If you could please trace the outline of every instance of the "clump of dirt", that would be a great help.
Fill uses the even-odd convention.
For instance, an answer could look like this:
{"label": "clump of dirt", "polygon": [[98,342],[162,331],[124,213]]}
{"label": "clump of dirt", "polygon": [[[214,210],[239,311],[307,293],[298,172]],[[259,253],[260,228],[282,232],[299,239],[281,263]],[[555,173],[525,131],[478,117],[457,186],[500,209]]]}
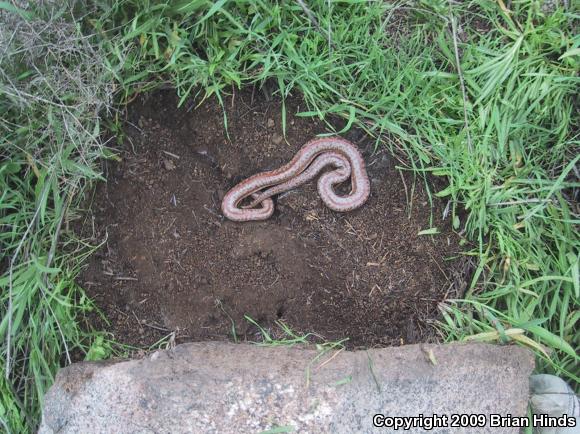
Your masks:
{"label": "clump of dirt", "polygon": [[[121,163],[106,163],[107,182],[99,185],[94,196],[92,221],[82,229],[96,240],[107,240],[90,259],[79,280],[110,322],[109,330],[122,342],[146,346],[173,330],[180,341],[223,339],[256,339],[256,328],[243,317],[247,315],[267,329],[280,319],[298,332],[315,332],[329,340],[349,338],[348,347],[367,347],[419,342],[431,339],[434,332],[428,323],[438,316],[437,304],[449,296],[451,263],[447,259],[457,251],[457,238],[442,217],[441,203],[436,202],[431,223],[431,206],[420,181],[415,183],[411,174],[397,171],[394,159],[384,150],[373,152],[374,142],[355,129],[344,135],[362,150],[373,189],[367,203],[357,211],[340,214],[327,209],[317,195],[314,183],[277,199],[275,216],[264,222],[236,223],[224,219],[219,206],[225,192],[247,176],[284,165],[305,142],[319,133],[329,132],[328,126],[295,114],[306,109],[298,98],[286,100],[286,137],[283,133],[281,102],[256,91],[239,92],[225,102],[228,130],[226,134],[223,110],[214,99],[177,109],[177,100],[172,92],[164,91],[139,98],[127,109],[126,142],[121,148]],[[434,237],[418,235],[419,231],[435,226],[442,232]]]}

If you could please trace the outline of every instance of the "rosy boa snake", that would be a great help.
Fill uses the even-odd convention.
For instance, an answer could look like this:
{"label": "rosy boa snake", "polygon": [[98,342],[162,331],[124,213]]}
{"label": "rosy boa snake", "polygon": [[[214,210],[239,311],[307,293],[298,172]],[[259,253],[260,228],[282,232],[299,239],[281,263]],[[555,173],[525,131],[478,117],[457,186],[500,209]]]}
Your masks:
{"label": "rosy boa snake", "polygon": [[[317,185],[319,195],[324,203],[332,210],[340,212],[347,212],[362,206],[370,195],[370,184],[366,171],[364,161],[358,149],[350,141],[337,137],[331,137],[312,140],[306,143],[298,152],[289,163],[277,169],[254,175],[241,182],[227,192],[222,201],[222,211],[225,217],[234,221],[250,221],[267,219],[273,214],[274,206],[272,196],[297,187],[313,179],[327,165],[335,166],[335,170],[324,173],[319,179]],[[333,185],[346,181],[350,177],[351,179],[351,193],[345,196],[338,196],[333,189]],[[253,200],[247,206],[240,206],[241,202],[250,196]],[[254,208],[259,203],[260,207]]]}

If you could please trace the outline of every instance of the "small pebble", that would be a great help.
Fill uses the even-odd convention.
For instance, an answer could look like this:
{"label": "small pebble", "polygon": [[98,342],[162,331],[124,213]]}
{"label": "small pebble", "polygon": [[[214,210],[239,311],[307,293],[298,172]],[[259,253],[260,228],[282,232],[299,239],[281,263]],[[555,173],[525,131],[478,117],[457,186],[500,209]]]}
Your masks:
{"label": "small pebble", "polygon": [[270,129],[271,128],[275,126],[275,121],[271,118],[267,120],[267,125]]}
{"label": "small pebble", "polygon": [[171,171],[175,169],[176,168],[175,164],[172,160],[166,159],[163,160],[163,165],[166,170]]}

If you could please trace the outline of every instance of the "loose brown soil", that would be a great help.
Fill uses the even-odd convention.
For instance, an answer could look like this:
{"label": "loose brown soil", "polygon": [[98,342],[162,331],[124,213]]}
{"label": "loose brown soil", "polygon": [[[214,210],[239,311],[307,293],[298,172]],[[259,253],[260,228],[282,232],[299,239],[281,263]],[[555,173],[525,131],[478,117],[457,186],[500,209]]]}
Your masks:
{"label": "loose brown soil", "polygon": [[[281,333],[274,323],[280,319],[298,333],[313,332],[328,340],[349,338],[348,347],[367,347],[420,342],[433,339],[434,331],[430,324],[438,315],[437,304],[450,295],[452,261],[446,260],[457,252],[457,238],[450,230],[448,220],[442,222],[442,205],[435,201],[431,223],[431,208],[421,182],[395,168],[396,162],[385,150],[373,152],[373,142],[356,130],[343,135],[362,149],[371,181],[372,196],[360,210],[342,214],[328,210],[317,196],[314,184],[278,197],[275,215],[266,222],[236,223],[223,219],[219,203],[225,192],[241,180],[260,171],[273,169],[289,161],[302,144],[330,127],[294,114],[307,109],[297,98],[286,100],[287,138],[282,137],[281,102],[251,89],[225,101],[229,138],[225,132],[223,111],[214,99],[179,109],[173,92],[163,91],[139,99],[129,106],[120,163],[109,163],[104,166],[108,183],[97,186],[92,206],[93,214],[84,224],[83,232],[105,243],[90,259],[79,280],[111,323],[107,327],[117,340],[131,344],[148,345],[174,330],[179,341],[231,339],[234,327],[238,339],[257,340],[257,328],[243,318],[246,314],[278,337]],[[436,236],[418,236],[419,231],[436,226],[442,233]]]}

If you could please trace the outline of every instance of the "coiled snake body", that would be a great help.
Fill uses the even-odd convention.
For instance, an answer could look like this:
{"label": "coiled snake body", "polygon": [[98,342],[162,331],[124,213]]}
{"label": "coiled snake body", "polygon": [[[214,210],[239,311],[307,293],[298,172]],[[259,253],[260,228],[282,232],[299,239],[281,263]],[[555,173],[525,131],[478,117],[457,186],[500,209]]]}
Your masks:
{"label": "coiled snake body", "polygon": [[[358,208],[365,203],[370,193],[370,185],[363,158],[357,148],[350,141],[337,137],[331,137],[312,140],[305,144],[289,163],[275,170],[256,174],[238,184],[225,194],[222,203],[222,211],[225,217],[234,221],[248,221],[269,219],[274,210],[272,196],[297,187],[311,180],[325,167],[329,165],[334,166],[335,170],[325,173],[319,178],[317,186],[319,195],[325,204],[334,211],[345,212]],[[334,185],[345,181],[351,177],[351,192],[345,196],[338,196],[333,189]],[[244,206],[239,206],[245,198],[252,198],[251,204]]]}

